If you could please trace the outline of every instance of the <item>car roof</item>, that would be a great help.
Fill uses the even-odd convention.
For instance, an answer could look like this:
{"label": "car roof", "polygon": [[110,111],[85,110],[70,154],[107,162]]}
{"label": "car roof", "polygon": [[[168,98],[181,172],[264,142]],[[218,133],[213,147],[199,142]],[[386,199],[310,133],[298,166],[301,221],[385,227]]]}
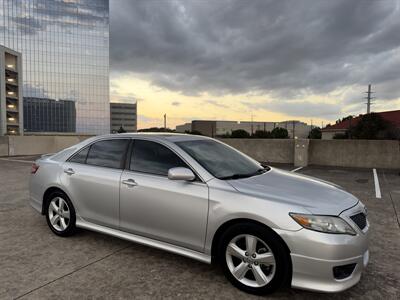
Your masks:
{"label": "car roof", "polygon": [[108,138],[118,138],[122,137],[137,138],[150,138],[154,140],[164,140],[172,142],[186,141],[193,140],[208,140],[212,138],[204,136],[187,134],[173,133],[148,132],[144,132],[146,133],[126,133],[110,134],[97,136],[92,139],[93,140]]}

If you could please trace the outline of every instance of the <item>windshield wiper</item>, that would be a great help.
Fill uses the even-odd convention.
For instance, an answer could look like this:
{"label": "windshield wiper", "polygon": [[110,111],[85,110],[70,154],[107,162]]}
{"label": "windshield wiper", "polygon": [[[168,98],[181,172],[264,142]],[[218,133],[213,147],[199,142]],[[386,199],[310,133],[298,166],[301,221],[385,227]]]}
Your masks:
{"label": "windshield wiper", "polygon": [[219,179],[224,180],[235,179],[248,178],[257,175],[263,174],[269,170],[269,168],[261,168],[256,171],[256,172],[248,174],[240,174],[240,173],[229,175],[230,176],[219,177]]}
{"label": "windshield wiper", "polygon": [[239,174],[233,174],[228,176],[220,177],[218,178],[222,180],[237,179],[250,177],[254,174],[241,174],[237,173]]}

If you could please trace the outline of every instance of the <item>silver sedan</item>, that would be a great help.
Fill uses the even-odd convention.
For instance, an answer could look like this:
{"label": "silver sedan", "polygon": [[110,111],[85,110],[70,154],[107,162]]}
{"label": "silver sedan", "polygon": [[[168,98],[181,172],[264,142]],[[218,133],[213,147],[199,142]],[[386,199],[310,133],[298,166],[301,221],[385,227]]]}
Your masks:
{"label": "silver sedan", "polygon": [[170,134],[120,134],[95,137],[53,155],[44,156],[33,164],[30,185],[30,204],[39,212],[44,215],[51,230],[59,236],[69,236],[79,228],[96,231],[189,257],[207,263],[218,262],[229,281],[241,290],[256,294],[270,293],[285,285],[314,291],[337,292],[349,288],[358,282],[369,258],[368,245],[368,224],[365,206],[355,197],[336,185],[317,179],[265,166],[236,150],[219,141],[201,136]]}

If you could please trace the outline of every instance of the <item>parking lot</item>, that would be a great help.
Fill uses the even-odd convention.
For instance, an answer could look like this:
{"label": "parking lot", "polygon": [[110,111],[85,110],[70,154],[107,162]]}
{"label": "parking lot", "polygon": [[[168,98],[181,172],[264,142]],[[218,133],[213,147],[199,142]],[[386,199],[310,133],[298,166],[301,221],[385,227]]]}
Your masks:
{"label": "parking lot", "polygon": [[[35,212],[28,204],[28,185],[31,157],[0,158],[0,299],[13,299],[96,298],[114,299],[119,298],[219,298],[223,299],[244,298],[258,298],[243,293],[231,286],[218,268],[169,253],[128,242],[104,235],[82,230],[71,238],[61,238],[54,235],[48,228],[44,217]],[[377,170],[375,180],[372,169],[352,169],[324,167],[306,167],[296,171],[339,184],[362,200],[367,206],[371,225],[370,246],[370,263],[359,284],[344,292],[337,294],[322,294],[290,289],[286,289],[265,298],[278,299],[321,299],[400,299],[400,180],[399,171]],[[277,167],[293,170],[294,166],[282,165]]]}

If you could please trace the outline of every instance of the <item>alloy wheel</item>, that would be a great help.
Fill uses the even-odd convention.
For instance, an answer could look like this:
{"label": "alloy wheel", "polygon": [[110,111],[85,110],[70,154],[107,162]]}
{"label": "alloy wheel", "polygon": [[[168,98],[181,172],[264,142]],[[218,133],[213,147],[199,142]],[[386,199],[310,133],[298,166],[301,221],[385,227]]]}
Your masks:
{"label": "alloy wheel", "polygon": [[228,243],[225,255],[227,265],[231,273],[238,281],[247,286],[252,287],[262,287],[268,284],[274,278],[276,267],[275,269],[276,264],[274,255],[266,243],[256,236],[248,234],[243,234],[235,237]]}
{"label": "alloy wheel", "polygon": [[51,200],[48,211],[49,220],[52,227],[58,231],[62,232],[68,228],[70,221],[70,210],[67,203],[63,198],[59,197],[56,197]]}

